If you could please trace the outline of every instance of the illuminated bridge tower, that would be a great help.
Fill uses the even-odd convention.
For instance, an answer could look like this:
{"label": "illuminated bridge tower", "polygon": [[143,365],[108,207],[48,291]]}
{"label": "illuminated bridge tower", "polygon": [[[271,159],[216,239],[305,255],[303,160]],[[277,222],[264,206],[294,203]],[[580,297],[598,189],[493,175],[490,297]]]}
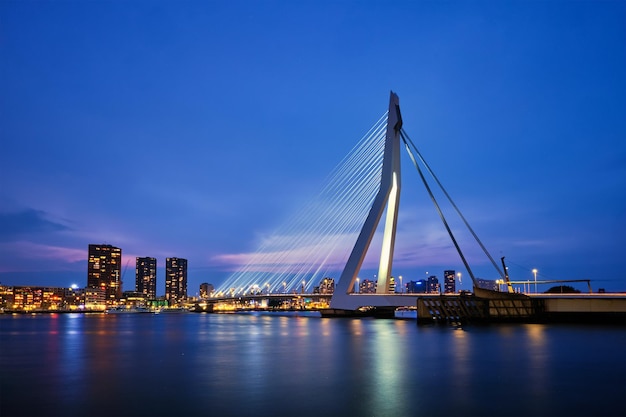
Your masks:
{"label": "illuminated bridge tower", "polygon": [[[331,300],[331,308],[339,310],[355,310],[362,306],[369,305],[385,305],[383,297],[377,297],[376,302],[368,302],[365,298],[389,295],[389,282],[391,275],[401,185],[400,166],[400,131],[402,127],[402,119],[400,111],[398,96],[391,91],[389,105],[380,188],[342,273]],[[379,268],[376,295],[362,295],[354,294],[354,284],[384,211],[387,206]]]}

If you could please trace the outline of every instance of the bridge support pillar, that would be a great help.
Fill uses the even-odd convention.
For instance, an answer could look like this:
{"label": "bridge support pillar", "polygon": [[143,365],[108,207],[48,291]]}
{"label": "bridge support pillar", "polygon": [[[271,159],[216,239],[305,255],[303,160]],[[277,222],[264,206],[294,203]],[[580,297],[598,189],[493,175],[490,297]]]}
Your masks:
{"label": "bridge support pillar", "polygon": [[355,301],[352,297],[358,297],[358,294],[354,294],[354,284],[386,206],[387,212],[384,231],[382,251],[380,259],[377,288],[376,293],[382,295],[390,293],[388,282],[391,275],[399,203],[401,178],[400,171],[400,132],[402,125],[398,96],[391,91],[389,105],[380,188],[343,271],[336,286],[331,302],[331,309],[354,309]]}

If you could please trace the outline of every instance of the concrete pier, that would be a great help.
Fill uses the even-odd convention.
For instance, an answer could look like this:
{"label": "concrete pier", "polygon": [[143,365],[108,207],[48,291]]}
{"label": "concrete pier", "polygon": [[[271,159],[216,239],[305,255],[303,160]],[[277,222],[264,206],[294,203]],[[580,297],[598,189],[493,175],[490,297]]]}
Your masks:
{"label": "concrete pier", "polygon": [[418,323],[423,324],[441,323],[494,322],[513,322],[542,323],[559,322],[582,323],[606,323],[626,325],[626,294],[513,294],[481,289],[475,289],[475,293],[470,295],[457,295],[425,296],[417,298]]}

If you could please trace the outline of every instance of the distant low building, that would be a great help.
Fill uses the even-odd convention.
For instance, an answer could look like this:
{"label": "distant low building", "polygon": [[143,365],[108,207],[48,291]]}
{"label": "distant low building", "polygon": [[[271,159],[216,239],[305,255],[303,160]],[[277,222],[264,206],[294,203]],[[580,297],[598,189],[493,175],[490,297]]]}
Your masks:
{"label": "distant low building", "polygon": [[85,287],[85,308],[89,310],[105,310],[107,305],[106,302],[106,293],[104,288],[98,287]]}
{"label": "distant low building", "polygon": [[496,291],[498,290],[498,285],[496,281],[494,280],[489,280],[480,278],[476,278],[477,285],[479,288],[491,290]]}
{"label": "distant low building", "polygon": [[376,293],[376,289],[377,283],[378,282],[367,279],[364,279],[359,285],[359,292],[365,294],[372,294]]}
{"label": "distant low building", "polygon": [[321,280],[319,287],[319,293],[322,294],[332,294],[334,293],[335,285],[334,279],[329,277],[326,277]]}
{"label": "distant low building", "polygon": [[4,286],[0,286],[0,307],[5,310],[26,311],[64,311],[76,309],[84,304],[83,291],[79,289],[56,287],[22,286],[16,286],[10,287]]}
{"label": "distant low building", "polygon": [[206,298],[211,297],[214,292],[214,286],[211,284],[207,283],[203,283],[201,284],[200,285],[200,293],[199,291],[200,298]]}
{"label": "distant low building", "polygon": [[124,291],[121,298],[120,303],[129,306],[146,306],[148,298],[146,295],[141,292],[135,291]]}
{"label": "distant low building", "polygon": [[426,293],[428,290],[428,283],[426,280],[422,279],[422,280],[413,281],[409,281],[406,285],[407,294],[408,293]]}
{"label": "distant low building", "polygon": [[68,288],[64,289],[65,291],[65,307],[71,310],[82,308],[84,308],[85,302],[85,288],[78,288],[75,286]]}

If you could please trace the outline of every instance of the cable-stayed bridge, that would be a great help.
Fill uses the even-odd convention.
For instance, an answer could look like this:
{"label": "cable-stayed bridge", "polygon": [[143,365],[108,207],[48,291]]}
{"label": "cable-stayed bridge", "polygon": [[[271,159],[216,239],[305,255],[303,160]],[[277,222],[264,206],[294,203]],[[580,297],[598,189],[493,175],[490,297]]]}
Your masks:
{"label": "cable-stayed bridge", "polygon": [[[329,176],[321,192],[261,245],[244,266],[230,276],[216,291],[218,297],[234,297],[262,293],[273,294],[309,291],[324,278],[339,276],[331,302],[331,308],[350,310],[365,306],[394,306],[415,305],[415,295],[401,295],[393,293],[388,282],[391,278],[401,187],[400,151],[405,149],[418,172],[474,284],[476,279],[451,230],[427,181],[425,174],[429,174],[442,190],[503,279],[503,274],[477,237],[403,128],[398,96],[391,91],[388,109]],[[383,216],[382,247],[379,260],[375,294],[360,294],[355,288],[359,273]]]}
{"label": "cable-stayed bridge", "polygon": [[[312,288],[324,280],[338,276],[326,315],[349,315],[365,308],[376,309],[384,315],[400,306],[417,306],[421,320],[447,321],[468,318],[486,320],[543,320],[554,316],[567,317],[595,316],[602,319],[623,320],[626,316],[626,294],[588,294],[562,297],[534,294],[515,294],[502,256],[500,269],[404,129],[398,96],[391,91],[388,109],[329,176],[321,192],[263,243],[241,268],[230,276],[215,292],[213,301],[226,300],[270,298],[279,299],[283,296],[311,294]],[[390,284],[394,255],[402,179],[400,161],[401,148],[406,151],[426,190],[458,255],[471,279],[476,296],[396,293]],[[497,282],[505,284],[506,292],[482,289],[433,191],[433,183],[438,188],[500,277]],[[376,233],[383,226],[375,293],[361,293],[358,288],[358,276]]]}

